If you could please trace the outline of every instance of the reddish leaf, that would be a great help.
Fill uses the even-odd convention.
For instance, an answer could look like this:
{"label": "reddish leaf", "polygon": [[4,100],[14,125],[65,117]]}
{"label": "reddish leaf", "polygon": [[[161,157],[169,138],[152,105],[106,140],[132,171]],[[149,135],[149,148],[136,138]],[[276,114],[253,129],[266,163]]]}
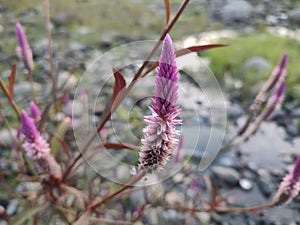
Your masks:
{"label": "reddish leaf", "polygon": [[170,17],[170,5],[169,0],[164,0],[165,7],[166,13],[166,25],[168,25]]}
{"label": "reddish leaf", "polygon": [[[176,51],[176,57],[178,57],[194,52],[200,52],[206,50],[215,48],[220,47],[224,47],[228,45],[222,44],[211,44],[209,45],[193,46],[183,49]],[[152,71],[158,66],[159,62],[157,61],[156,61],[146,70],[142,77],[146,76],[146,75]]]}
{"label": "reddish leaf", "polygon": [[219,44],[211,44],[209,45],[203,45],[197,46],[193,46],[183,49],[176,51],[176,57],[178,57],[188,54],[192,52],[199,52],[210,49],[220,47],[224,47],[229,45]]}
{"label": "reddish leaf", "polygon": [[14,96],[14,84],[16,72],[16,64],[13,64],[11,68],[11,72],[9,77],[9,81],[8,88],[11,98],[15,97]]}
{"label": "reddish leaf", "polygon": [[113,103],[118,95],[126,86],[126,82],[122,74],[117,70],[113,68],[113,72],[115,80],[115,84],[113,92],[112,100],[112,104]]}
{"label": "reddish leaf", "polygon": [[157,61],[153,63],[145,72],[142,77],[143,77],[155,69],[159,64],[159,62]]}
{"label": "reddish leaf", "polygon": [[139,150],[139,147],[131,144],[127,144],[113,143],[106,143],[99,145],[96,147],[94,148],[101,148],[103,147],[111,149],[116,149],[120,150],[122,149],[135,150]]}

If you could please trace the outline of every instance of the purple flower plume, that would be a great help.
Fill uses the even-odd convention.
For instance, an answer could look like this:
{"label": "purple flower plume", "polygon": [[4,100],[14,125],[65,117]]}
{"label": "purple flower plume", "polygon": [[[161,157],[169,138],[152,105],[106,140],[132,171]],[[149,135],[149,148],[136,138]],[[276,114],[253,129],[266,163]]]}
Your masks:
{"label": "purple flower plume", "polygon": [[35,124],[38,124],[40,122],[41,118],[41,114],[39,109],[35,103],[33,102],[31,102],[30,105],[30,114],[31,116],[34,120]]}
{"label": "purple flower plume", "polygon": [[296,161],[293,171],[284,177],[282,182],[281,183],[279,188],[273,199],[273,202],[277,205],[285,205],[292,201],[298,194],[300,190],[300,156],[299,156]]}
{"label": "purple flower plume", "polygon": [[144,119],[147,124],[143,131],[145,136],[142,140],[142,146],[139,153],[139,168],[151,172],[154,170],[158,171],[162,169],[172,155],[175,148],[178,142],[176,138],[179,134],[175,126],[181,124],[181,120],[176,119],[180,111],[179,107],[175,105],[178,99],[178,71],[175,60],[175,53],[170,35],[166,35],[163,45],[162,51],[159,62],[155,84],[154,98],[152,98],[152,105],[149,107],[152,112],[152,116],[145,116]]}
{"label": "purple flower plume", "polygon": [[267,92],[268,92],[276,85],[279,80],[284,80],[286,76],[286,68],[288,56],[286,55],[288,54],[284,54],[279,65],[275,67],[271,75],[270,80],[267,84],[266,91]]}
{"label": "purple flower plume", "polygon": [[16,27],[16,35],[18,44],[17,49],[17,54],[20,59],[21,60],[22,60],[24,67],[27,71],[32,71],[34,64],[32,56],[32,52],[27,40],[26,36],[21,24],[17,22]]}
{"label": "purple flower plume", "polygon": [[270,97],[268,101],[265,109],[263,114],[263,118],[264,120],[269,119],[272,117],[275,112],[279,110],[281,106],[284,99],[285,89],[286,86],[285,81],[282,81],[274,94]]}
{"label": "purple flower plume", "polygon": [[33,160],[35,165],[39,171],[41,173],[56,174],[60,174],[60,167],[53,157],[50,153],[49,145],[43,137],[41,136],[39,131],[38,131],[34,122],[27,114],[23,109],[21,112],[21,128],[22,132],[25,137],[25,141],[23,145],[26,152],[27,156]]}

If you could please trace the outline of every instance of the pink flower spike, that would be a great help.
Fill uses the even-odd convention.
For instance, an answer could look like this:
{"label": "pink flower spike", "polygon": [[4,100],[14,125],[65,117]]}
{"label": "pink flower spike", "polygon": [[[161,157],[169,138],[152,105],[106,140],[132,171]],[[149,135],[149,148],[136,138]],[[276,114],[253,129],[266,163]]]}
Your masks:
{"label": "pink flower spike", "polygon": [[181,120],[175,119],[179,114],[180,109],[175,105],[178,99],[178,71],[175,60],[176,58],[171,38],[167,33],[164,41],[157,71],[157,75],[155,83],[155,87],[154,98],[152,98],[152,104],[149,108],[153,111],[151,116],[145,116],[144,119],[147,124],[146,128],[144,130],[144,137],[142,140],[142,146],[139,155],[139,168],[151,173],[154,170],[158,171],[162,169],[173,154],[178,142],[176,138],[179,134],[175,126],[181,124]]}
{"label": "pink flower spike", "polygon": [[281,107],[282,103],[284,99],[285,90],[286,86],[285,81],[282,81],[280,85],[276,91],[276,93],[270,97],[267,103],[266,108],[264,112],[264,120],[266,120],[271,119],[271,118],[277,110],[278,111]]}
{"label": "pink flower spike", "polygon": [[41,119],[41,114],[39,109],[35,103],[33,102],[31,102],[30,105],[30,114],[31,116],[34,120],[35,124],[39,123]]}
{"label": "pink flower spike", "polygon": [[40,134],[35,125],[33,121],[27,114],[24,109],[23,111],[22,109],[21,114],[21,126],[22,132],[24,135],[27,142],[32,143],[40,136]]}
{"label": "pink flower spike", "polygon": [[279,205],[285,205],[289,203],[299,194],[300,188],[300,156],[296,159],[295,165],[293,171],[284,177],[282,182],[281,183],[279,188],[273,199],[274,204]]}
{"label": "pink flower spike", "polygon": [[293,172],[293,177],[295,181],[300,182],[300,156],[299,156],[296,161]]}
{"label": "pink flower spike", "polygon": [[282,58],[280,63],[279,70],[281,73],[282,71],[282,70],[286,68],[287,63],[288,55],[285,53]]}
{"label": "pink flower spike", "polygon": [[25,33],[21,24],[17,22],[16,27],[16,35],[18,44],[17,49],[17,54],[20,59],[21,60],[22,60],[24,67],[27,71],[32,71],[34,64],[32,56],[32,52],[27,40]]}
{"label": "pink flower spike", "polygon": [[21,112],[21,126],[22,132],[25,137],[25,142],[22,144],[25,150],[28,157],[32,159],[36,168],[37,168],[40,173],[53,174],[59,175],[61,172],[60,166],[58,164],[50,153],[50,149],[49,145],[46,141],[40,134],[35,125],[33,121],[27,114],[23,109]]}
{"label": "pink flower spike", "polygon": [[271,80],[267,83],[266,92],[267,92],[271,91],[276,85],[278,82],[278,81],[282,80],[281,81],[285,79],[287,71],[286,72],[286,68],[288,57],[289,56],[285,53],[283,56],[279,65],[275,67],[273,71],[269,80]]}

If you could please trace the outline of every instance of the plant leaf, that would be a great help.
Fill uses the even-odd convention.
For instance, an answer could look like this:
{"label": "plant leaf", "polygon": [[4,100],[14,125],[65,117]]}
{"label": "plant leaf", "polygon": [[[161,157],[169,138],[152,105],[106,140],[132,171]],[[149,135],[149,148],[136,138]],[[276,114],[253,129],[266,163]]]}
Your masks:
{"label": "plant leaf", "polygon": [[169,22],[170,16],[170,5],[169,0],[164,0],[165,7],[166,13],[166,24],[165,25],[167,26]]}
{"label": "plant leaf", "polygon": [[43,130],[44,127],[48,117],[49,111],[51,107],[52,103],[51,102],[47,104],[41,115],[41,118],[38,129],[39,131]]}
{"label": "plant leaf", "polygon": [[89,210],[85,212],[84,212],[75,223],[72,224],[74,225],[87,225],[89,224],[90,216],[91,212]]}
{"label": "plant leaf", "polygon": [[[112,97],[109,99],[108,100],[106,103],[105,109],[103,110],[102,117],[103,117],[102,121],[99,122],[103,124],[102,125],[110,118],[111,114],[114,110],[114,104],[118,96],[118,98],[124,95],[120,95],[120,92],[125,93],[126,89],[126,82],[122,74],[117,70],[113,68],[113,72],[115,80],[115,83]],[[102,127],[102,126],[96,128],[98,133]]]}
{"label": "plant leaf", "polygon": [[[212,49],[215,48],[228,46],[229,45],[221,44],[211,44],[209,45],[205,45],[193,46],[176,51],[176,57],[178,57],[194,52],[200,52],[206,50]],[[146,76],[149,73],[155,69],[159,64],[158,60],[149,67],[148,68],[145,72],[142,77]]]}
{"label": "plant leaf", "polygon": [[41,206],[30,207],[29,209],[23,211],[18,214],[17,214],[16,218],[12,219],[10,225],[20,225],[24,224],[24,222],[33,216],[37,213],[41,211],[45,208],[45,205]]}
{"label": "plant leaf", "polygon": [[14,84],[16,73],[16,64],[13,64],[11,68],[11,72],[9,77],[9,81],[8,88],[11,98],[15,97],[14,96]]}
{"label": "plant leaf", "polygon": [[228,46],[229,45],[221,44],[210,44],[208,45],[203,45],[193,46],[176,51],[176,57],[178,57],[194,52],[200,52],[206,50],[215,48]]}
{"label": "plant leaf", "polygon": [[134,150],[132,151],[137,150],[139,150],[139,147],[131,144],[127,144],[113,143],[106,143],[99,145],[94,148],[102,148],[102,147],[111,149],[115,149],[119,150],[123,149]]}
{"label": "plant leaf", "polygon": [[115,84],[112,97],[112,103],[114,102],[118,95],[126,86],[126,82],[123,76],[119,71],[114,68],[113,67],[113,72],[115,80]]}
{"label": "plant leaf", "polygon": [[72,120],[68,117],[66,117],[59,125],[57,129],[54,134],[53,138],[51,140],[51,145],[50,143],[51,149],[51,153],[55,156],[57,153],[60,146],[62,146],[62,147],[68,158],[69,159],[71,158],[69,150],[68,152],[68,148],[66,145],[63,140],[66,132],[68,128],[71,121]]}

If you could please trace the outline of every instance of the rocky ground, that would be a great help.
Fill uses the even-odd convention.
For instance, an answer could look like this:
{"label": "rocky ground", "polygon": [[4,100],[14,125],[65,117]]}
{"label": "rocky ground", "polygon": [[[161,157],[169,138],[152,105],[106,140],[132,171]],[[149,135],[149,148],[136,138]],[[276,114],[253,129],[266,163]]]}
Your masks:
{"label": "rocky ground", "polygon": [[[238,99],[236,92],[214,95],[220,90],[205,62],[193,55],[179,62],[182,71],[180,81],[180,96],[179,103],[182,107],[181,116],[185,125],[181,128],[184,136],[183,162],[187,162],[183,169],[166,181],[150,190],[148,194],[159,202],[164,192],[164,203],[172,205],[177,203],[188,206],[201,205],[201,200],[208,200],[210,192],[207,183],[208,176],[218,188],[219,195],[226,198],[226,205],[231,206],[249,207],[270,202],[282,178],[292,167],[294,161],[300,152],[299,123],[300,107],[292,101],[286,103],[285,107],[277,113],[272,121],[264,123],[258,133],[248,142],[232,148],[229,152],[219,155],[210,166],[206,169],[217,153],[217,149],[231,137],[239,125],[244,121],[247,114],[247,106],[252,102],[245,103],[243,99]],[[111,65],[121,69],[128,81],[139,64],[138,60],[144,58],[151,43],[136,45],[133,52],[129,46],[113,51],[107,51],[117,43],[126,43],[134,40],[129,36],[116,35],[113,31],[101,36],[97,43],[85,43],[73,40],[63,27],[71,25],[73,20],[70,14],[61,14],[53,19],[52,28],[55,33],[53,45],[55,50],[54,59],[58,74],[58,83],[62,84],[67,80],[63,91],[70,92],[72,97],[81,77],[85,80],[79,86],[85,88],[90,99],[98,99],[90,104],[90,112],[95,112],[94,106],[96,102],[96,112],[101,112],[105,103],[101,96],[106,96],[110,94],[112,82],[111,76]],[[247,32],[261,25],[294,29],[300,27],[300,8],[291,7],[292,1],[284,2],[244,0],[234,1],[217,0],[209,1],[201,0],[203,6],[208,7],[211,24],[220,23],[225,28],[229,28],[238,32]],[[223,214],[202,212],[194,214],[182,213],[173,209],[163,209],[159,206],[147,211],[139,224],[164,224],[238,224],[292,225],[300,224],[300,200],[298,196],[289,206],[265,210],[251,214]],[[138,85],[113,119],[113,123],[107,129],[119,128],[107,136],[109,141],[131,141],[138,146],[141,133],[142,119],[153,89],[153,75],[148,81]],[[50,94],[49,77],[50,69],[48,61],[47,43],[46,34],[31,44],[33,50],[36,69],[34,74],[36,91],[41,101],[45,101]],[[14,40],[14,23],[18,20],[33,25],[35,16],[40,13],[39,9],[31,8],[17,15],[12,8],[0,3],[0,35],[6,40]],[[10,64],[17,61],[12,47],[8,48],[1,42],[0,61],[1,77],[8,78]],[[15,94],[16,101],[21,105],[27,105],[30,94],[30,84],[19,76],[16,81]],[[264,70],[270,69],[271,66],[265,59],[258,57],[247,60],[241,68],[245,70],[260,67]],[[5,207],[10,214],[14,214],[18,204],[16,200],[0,199],[0,204]],[[113,173],[119,181],[124,179],[124,170],[129,174],[129,167],[120,164]],[[0,140],[8,146],[13,142],[7,129],[0,129]],[[79,35],[88,35],[92,28],[80,26],[73,31]],[[143,193],[137,192],[130,197],[131,205],[140,203]],[[79,119],[83,112],[81,102],[77,100],[74,107]],[[104,61],[99,60],[91,66],[92,60],[106,53]],[[120,132],[120,127],[127,130],[128,120],[133,120],[129,128],[131,132]],[[201,164],[206,152],[208,162]],[[127,159],[128,155],[117,155],[122,160]],[[157,7],[155,1],[149,8]],[[7,44],[12,46],[16,43],[12,41]],[[177,44],[184,45],[186,39]],[[197,0],[191,4],[201,4]],[[4,108],[5,113],[9,114],[9,110]],[[195,35],[193,41],[200,37]],[[200,72],[204,78],[199,78]]]}

